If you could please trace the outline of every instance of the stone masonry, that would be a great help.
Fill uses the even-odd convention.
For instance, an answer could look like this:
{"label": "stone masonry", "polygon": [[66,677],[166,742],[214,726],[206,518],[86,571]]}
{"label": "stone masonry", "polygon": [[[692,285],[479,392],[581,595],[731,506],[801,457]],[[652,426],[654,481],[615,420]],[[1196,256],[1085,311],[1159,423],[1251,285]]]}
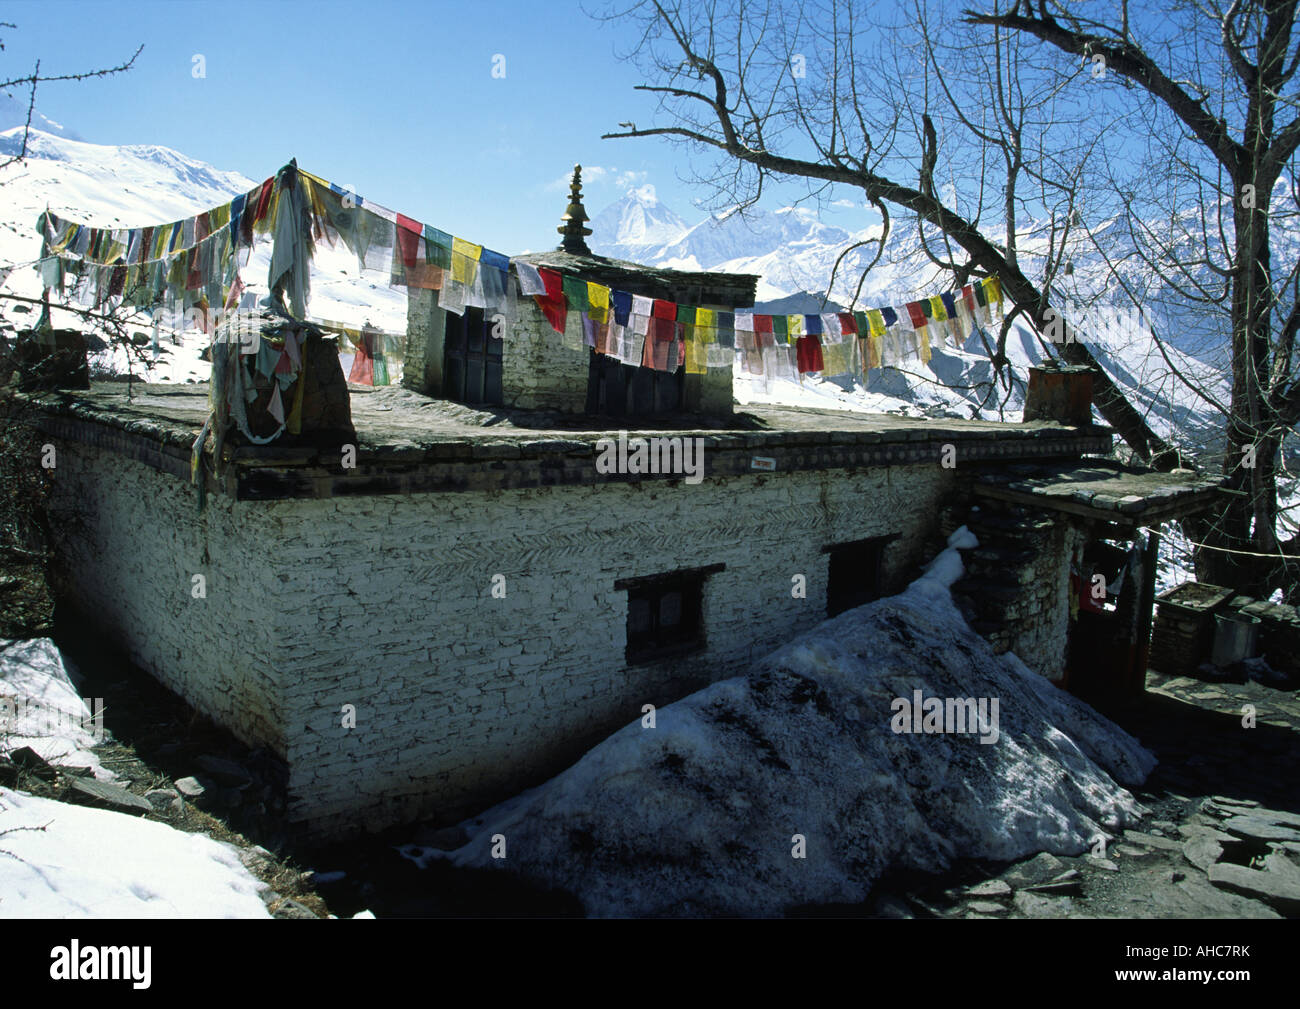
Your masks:
{"label": "stone masonry", "polygon": [[[426,817],[449,821],[555,773],[610,731],[639,717],[643,703],[666,704],[705,683],[742,672],[748,662],[826,616],[827,544],[897,533],[884,558],[884,581],[896,588],[925,551],[952,473],[926,464],[711,479],[693,487],[677,480],[518,490],[253,501],[214,495],[199,515],[191,486],[142,462],[68,442],[61,445],[56,480],[62,508],[94,500],[85,532],[63,558],[70,590],[145,669],[251,745],[266,745],[287,763],[290,819],[303,831],[323,839]],[[615,581],[717,563],[725,566],[704,583],[705,650],[673,661],[628,666],[624,656],[627,597]],[[794,574],[807,575],[807,599],[791,598]],[[493,575],[504,576],[505,599],[492,598]],[[356,729],[343,728],[345,705],[355,706]],[[203,595],[195,597],[195,575],[203,577]]]}

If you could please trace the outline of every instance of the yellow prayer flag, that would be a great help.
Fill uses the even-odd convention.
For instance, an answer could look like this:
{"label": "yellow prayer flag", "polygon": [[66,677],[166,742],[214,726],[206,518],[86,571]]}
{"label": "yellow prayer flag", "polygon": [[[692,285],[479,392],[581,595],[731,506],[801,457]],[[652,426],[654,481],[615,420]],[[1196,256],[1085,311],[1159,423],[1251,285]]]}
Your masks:
{"label": "yellow prayer flag", "polygon": [[705,344],[698,336],[698,331],[694,331],[686,344],[686,374],[705,374],[707,370],[707,352]]}
{"label": "yellow prayer flag", "polygon": [[867,312],[867,317],[869,329],[869,335],[874,338],[883,336],[886,330],[886,326],[881,311],[877,309],[872,309]]}
{"label": "yellow prayer flag", "polygon": [[934,296],[928,299],[932,312],[932,319],[936,321],[946,321],[948,317],[946,311],[942,298],[938,296]]}
{"label": "yellow prayer flag", "polygon": [[587,282],[587,290],[589,307],[588,316],[594,323],[607,323],[609,319],[610,289],[603,285],[592,282]]}
{"label": "yellow prayer flag", "polygon": [[695,324],[701,327],[712,328],[716,328],[716,314],[714,310],[703,308],[697,308]]}
{"label": "yellow prayer flag", "polygon": [[920,355],[922,363],[928,363],[931,358],[930,340],[929,327],[925,327],[920,330]]}
{"label": "yellow prayer flag", "polygon": [[802,313],[787,315],[788,333],[789,338],[793,339],[798,337],[804,335],[803,325],[804,321]]}
{"label": "yellow prayer flag", "polygon": [[453,281],[469,286],[473,284],[477,275],[478,264],[483,246],[475,245],[457,237],[453,237],[451,255],[451,277]]}
{"label": "yellow prayer flag", "polygon": [[482,245],[475,245],[457,237],[453,237],[452,242],[452,250],[453,254],[461,255],[476,263],[480,260],[482,249]]}
{"label": "yellow prayer flag", "polygon": [[983,283],[985,289],[987,301],[990,305],[1002,302],[1002,295],[999,278],[992,276],[984,279]]}

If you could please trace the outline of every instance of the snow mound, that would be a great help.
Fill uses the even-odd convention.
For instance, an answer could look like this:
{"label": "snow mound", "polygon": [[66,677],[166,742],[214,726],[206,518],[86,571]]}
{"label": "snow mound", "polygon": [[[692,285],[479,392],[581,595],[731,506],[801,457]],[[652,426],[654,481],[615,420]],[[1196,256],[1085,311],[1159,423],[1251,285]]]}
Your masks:
{"label": "snow mound", "polygon": [[[748,676],[722,681],[658,710],[654,729],[635,721],[598,745],[566,772],[464,824],[471,841],[446,857],[454,864],[512,871],[543,886],[559,886],[577,895],[590,916],[774,915],[801,905],[862,901],[887,868],[941,871],[959,857],[1012,860],[1040,851],[1073,855],[1137,819],[1143,810],[1122,786],[1142,782],[1156,762],[1132,737],[1022,664],[1015,656],[999,656],[963,622],[947,588],[962,570],[957,548],[971,545],[972,535],[962,528],[923,576],[902,593],[838,615],[760,661]],[[913,700],[918,690],[925,697],[987,699],[985,734],[893,732],[897,699]],[[506,860],[492,858],[496,834],[505,836]],[[806,858],[795,857],[802,837]]]}
{"label": "snow mound", "polygon": [[[116,776],[104,767],[90,748],[96,744],[96,724],[90,709],[73,683],[59,651],[50,639],[0,640],[0,752],[8,752],[25,746],[31,748],[49,762],[56,765],[90,767],[96,779],[111,780]],[[102,726],[102,705],[99,711]]]}
{"label": "snow mound", "polygon": [[184,833],[164,824],[114,812],[70,805],[0,788],[0,918],[265,918],[270,916],[259,894],[266,887],[242,866],[235,848],[200,834]]}

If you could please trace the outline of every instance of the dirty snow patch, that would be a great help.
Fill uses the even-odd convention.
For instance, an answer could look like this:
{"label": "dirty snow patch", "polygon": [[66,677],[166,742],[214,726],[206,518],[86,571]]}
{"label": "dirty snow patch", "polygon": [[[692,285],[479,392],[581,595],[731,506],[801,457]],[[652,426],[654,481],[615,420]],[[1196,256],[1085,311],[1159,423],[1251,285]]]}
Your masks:
{"label": "dirty snow patch", "polygon": [[59,650],[51,640],[43,638],[27,640],[0,640],[0,753],[29,746],[47,761],[55,765],[90,767],[96,779],[111,780],[117,776],[104,767],[90,748],[96,744],[92,711],[75,686]]}
{"label": "dirty snow patch", "polygon": [[[1141,816],[1140,806],[1123,786],[1142,782],[1156,761],[1135,739],[1010,656],[998,656],[966,625],[946,589],[962,569],[957,549],[973,542],[961,529],[927,572],[903,593],[844,612],[755,663],[748,675],[719,682],[658,710],[655,728],[643,728],[640,718],[603,741],[562,774],[464,824],[471,841],[446,857],[454,864],[514,872],[538,885],[562,887],[579,898],[590,915],[774,915],[805,905],[863,901],[882,874],[892,868],[939,872],[961,857],[1012,861],[1039,851],[1077,855],[1102,835],[1109,837]],[[998,700],[997,741],[983,744],[975,733],[893,732],[894,701],[919,691],[926,697]],[[507,859],[492,859],[493,836],[505,836]]]}

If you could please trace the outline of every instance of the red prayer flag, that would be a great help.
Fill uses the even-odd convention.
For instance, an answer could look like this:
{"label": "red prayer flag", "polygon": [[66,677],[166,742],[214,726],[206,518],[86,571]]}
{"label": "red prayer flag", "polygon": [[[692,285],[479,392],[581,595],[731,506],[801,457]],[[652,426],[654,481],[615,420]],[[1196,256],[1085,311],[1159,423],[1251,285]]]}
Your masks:
{"label": "red prayer flag", "polygon": [[796,346],[798,369],[801,374],[820,371],[824,370],[824,364],[820,340],[816,334],[812,334],[799,337]]}
{"label": "red prayer flag", "polygon": [[544,268],[539,268],[538,273],[545,286],[546,294],[534,296],[536,302],[552,327],[557,333],[564,334],[567,314],[567,304],[563,292],[563,278],[558,272]]}
{"label": "red prayer flag", "polygon": [[671,301],[661,300],[655,300],[652,309],[652,316],[657,319],[664,320],[671,320],[676,321],[677,309],[677,305]]}
{"label": "red prayer flag", "polygon": [[407,268],[416,266],[419,246],[423,236],[423,225],[419,222],[404,216],[398,212],[396,216],[397,221],[396,238],[403,263]]}
{"label": "red prayer flag", "polygon": [[274,188],[275,179],[273,177],[266,179],[262,185],[257,204],[253,218],[254,222],[260,221],[266,217],[269,212],[271,198]]}
{"label": "red prayer flag", "polygon": [[846,312],[844,313],[838,313],[842,333],[846,335],[858,335],[858,327],[856,318],[852,313]]}
{"label": "red prayer flag", "polygon": [[363,334],[360,339],[352,341],[355,349],[354,361],[348,377],[349,382],[359,384],[373,385],[373,357],[371,351],[373,338],[367,334]]}
{"label": "red prayer flag", "polygon": [[905,307],[908,313],[914,329],[920,330],[928,324],[928,320],[919,302],[908,302]]}

